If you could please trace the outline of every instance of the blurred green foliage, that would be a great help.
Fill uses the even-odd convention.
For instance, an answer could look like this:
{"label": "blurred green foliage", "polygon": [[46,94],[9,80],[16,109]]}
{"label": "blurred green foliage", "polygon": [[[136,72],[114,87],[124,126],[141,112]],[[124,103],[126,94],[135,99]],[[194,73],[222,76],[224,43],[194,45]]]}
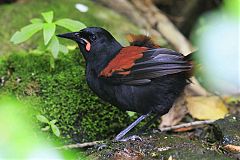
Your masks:
{"label": "blurred green foliage", "polygon": [[81,159],[85,159],[86,156],[83,156],[82,153],[78,154],[68,151],[57,150],[53,149],[55,144],[47,142],[45,138],[36,128],[32,118],[30,115],[34,113],[32,113],[31,109],[25,110],[26,106],[15,99],[8,96],[0,96],[0,129],[1,130],[0,135],[0,159],[57,159],[61,160],[68,159],[74,159],[78,158]]}
{"label": "blurred green foliage", "polygon": [[[57,0],[45,0],[37,1],[29,0],[25,0],[20,3],[14,3],[10,5],[1,5],[0,8],[1,12],[0,17],[0,33],[1,41],[0,45],[1,47],[0,54],[9,54],[13,51],[20,51],[31,50],[36,48],[42,43],[42,39],[40,34],[35,36],[30,40],[18,46],[13,46],[11,42],[9,41],[12,35],[20,28],[28,24],[31,19],[38,17],[40,13],[52,10],[54,14],[55,19],[60,19],[64,17],[70,18],[79,21],[83,22],[87,26],[100,26],[105,28],[109,30],[121,43],[126,44],[125,35],[130,32],[133,33],[139,33],[139,29],[136,27],[125,18],[114,12],[104,7],[97,5],[90,0]],[[83,13],[77,10],[75,6],[78,2],[88,6],[89,10]],[[64,33],[69,31],[62,28],[56,28],[56,33]],[[63,40],[63,44],[73,44],[72,42]]]}
{"label": "blurred green foliage", "polygon": [[234,16],[239,19],[238,20],[239,22],[240,12],[240,0],[224,0],[224,2],[223,9],[227,12],[232,16]]}
{"label": "blurred green foliage", "polygon": [[238,77],[239,69],[239,33],[239,14],[240,0],[225,0],[221,7],[217,10],[206,13],[200,17],[198,21],[192,34],[191,38],[195,46],[199,47],[198,48],[196,56],[196,59],[200,65],[197,69],[197,77],[199,81],[208,91],[222,95],[239,95],[239,75]]}

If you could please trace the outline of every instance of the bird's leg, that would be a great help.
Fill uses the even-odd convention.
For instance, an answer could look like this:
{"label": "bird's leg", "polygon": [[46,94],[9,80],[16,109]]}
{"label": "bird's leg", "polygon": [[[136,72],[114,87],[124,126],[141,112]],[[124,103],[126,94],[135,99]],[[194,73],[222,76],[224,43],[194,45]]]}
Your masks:
{"label": "bird's leg", "polygon": [[135,121],[131,124],[125,129],[118,134],[115,138],[116,141],[121,141],[122,138],[133,128],[143,120],[151,114],[149,113],[141,116]]}
{"label": "bird's leg", "polygon": [[137,134],[141,134],[153,123],[162,116],[160,115],[162,114],[157,113],[153,118],[148,121],[145,125],[138,130]]}
{"label": "bird's leg", "polygon": [[141,127],[139,131],[134,134],[130,136],[125,138],[122,138],[118,141],[124,141],[133,140],[140,139],[138,140],[142,141],[141,137],[137,136],[137,135],[141,134],[153,123],[158,119],[161,117],[161,116],[162,115],[157,113],[154,117],[147,122],[143,127]]}

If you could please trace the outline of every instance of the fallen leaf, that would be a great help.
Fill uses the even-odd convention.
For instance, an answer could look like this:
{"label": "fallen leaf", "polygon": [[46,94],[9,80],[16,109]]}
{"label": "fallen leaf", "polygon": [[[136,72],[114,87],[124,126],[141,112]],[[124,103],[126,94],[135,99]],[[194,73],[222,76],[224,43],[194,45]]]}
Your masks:
{"label": "fallen leaf", "polygon": [[172,156],[169,156],[168,160],[174,160]]}
{"label": "fallen leaf", "polygon": [[220,98],[216,96],[212,96],[208,97],[196,96],[198,97],[187,97],[187,106],[188,110],[192,117],[202,120],[208,120],[206,119],[212,120],[216,120],[222,118],[224,118],[227,113],[228,113],[228,109]]}
{"label": "fallen leaf", "polygon": [[229,144],[227,146],[226,144],[223,148],[229,151],[234,152],[240,152],[240,146],[237,146]]}
{"label": "fallen leaf", "polygon": [[162,116],[162,120],[160,126],[159,124],[159,129],[160,129],[167,126],[171,126],[175,125],[181,121],[184,116],[188,113],[186,106],[186,99],[184,93],[182,96],[177,99],[173,106],[168,113]]}
{"label": "fallen leaf", "polygon": [[184,132],[189,131],[195,128],[192,126],[188,127],[183,128],[185,127],[176,129],[172,130],[175,132]]}

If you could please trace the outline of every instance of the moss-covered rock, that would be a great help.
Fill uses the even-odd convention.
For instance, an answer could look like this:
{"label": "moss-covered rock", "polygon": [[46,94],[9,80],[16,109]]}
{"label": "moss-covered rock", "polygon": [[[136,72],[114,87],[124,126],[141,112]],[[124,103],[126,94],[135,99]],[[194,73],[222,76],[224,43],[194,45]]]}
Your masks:
{"label": "moss-covered rock", "polygon": [[240,146],[240,116],[236,115],[232,115],[222,119],[218,120],[213,124],[214,128],[214,134],[217,140],[218,139],[224,145],[230,144],[238,146]]}
{"label": "moss-covered rock", "polygon": [[126,113],[119,110],[118,109],[103,102],[99,99],[90,91],[85,82],[84,63],[80,59],[79,53],[72,53],[67,55],[61,55],[56,61],[56,69],[50,72],[49,63],[49,58],[47,55],[21,54],[12,54],[6,58],[1,60],[0,67],[0,77],[2,77],[2,86],[0,88],[0,95],[9,94],[9,93],[13,94],[21,100],[34,106],[35,111],[46,117],[50,120],[57,119],[57,125],[61,132],[63,137],[71,138],[76,141],[93,140],[105,138],[121,130],[129,121],[129,117]]}

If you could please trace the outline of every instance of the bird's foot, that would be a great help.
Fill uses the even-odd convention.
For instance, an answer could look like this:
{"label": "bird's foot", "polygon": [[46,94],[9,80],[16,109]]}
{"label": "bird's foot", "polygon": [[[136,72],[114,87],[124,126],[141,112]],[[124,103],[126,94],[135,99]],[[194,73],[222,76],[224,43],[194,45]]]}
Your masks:
{"label": "bird's foot", "polygon": [[138,141],[142,141],[142,138],[136,135],[134,135],[124,138],[122,138],[118,140],[115,141],[125,142],[130,140],[135,141],[140,140]]}
{"label": "bird's foot", "polygon": [[106,144],[98,144],[96,147],[98,151],[102,150],[108,147],[108,145]]}

